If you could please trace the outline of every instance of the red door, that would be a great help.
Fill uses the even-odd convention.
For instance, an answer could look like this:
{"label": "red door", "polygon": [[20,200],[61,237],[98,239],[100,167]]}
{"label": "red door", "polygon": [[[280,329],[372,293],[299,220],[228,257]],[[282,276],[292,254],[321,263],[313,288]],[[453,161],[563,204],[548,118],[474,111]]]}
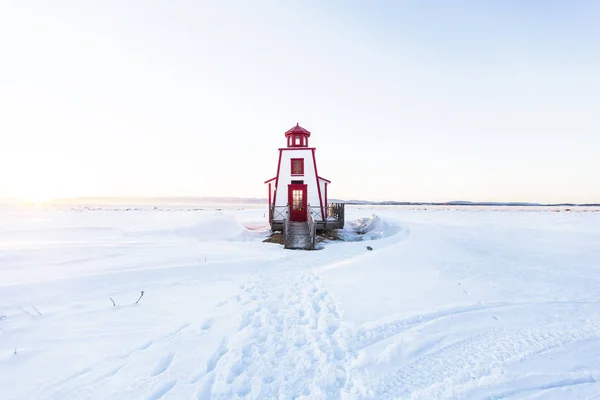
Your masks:
{"label": "red door", "polygon": [[289,184],[288,187],[288,203],[290,206],[290,221],[303,222],[307,220],[307,185],[299,184]]}

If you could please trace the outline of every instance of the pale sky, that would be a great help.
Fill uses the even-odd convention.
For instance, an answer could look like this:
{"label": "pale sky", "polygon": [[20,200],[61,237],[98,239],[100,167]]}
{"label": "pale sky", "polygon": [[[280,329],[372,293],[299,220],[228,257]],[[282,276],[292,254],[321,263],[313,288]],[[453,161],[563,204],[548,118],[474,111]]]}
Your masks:
{"label": "pale sky", "polygon": [[471,200],[478,201],[600,202],[600,2],[596,1],[313,1],[38,1],[4,0],[0,2],[0,196],[35,200],[79,196],[224,196],[267,197],[264,181],[276,175],[278,148],[285,145],[284,132],[298,122],[312,132],[310,145],[316,147],[319,174],[333,181],[328,196],[346,199],[427,201]]}

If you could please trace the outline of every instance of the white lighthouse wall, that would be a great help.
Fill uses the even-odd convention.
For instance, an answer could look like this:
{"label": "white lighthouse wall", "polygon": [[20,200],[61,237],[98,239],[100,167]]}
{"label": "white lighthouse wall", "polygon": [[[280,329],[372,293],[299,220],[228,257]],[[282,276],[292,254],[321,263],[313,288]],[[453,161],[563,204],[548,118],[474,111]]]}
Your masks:
{"label": "white lighthouse wall", "polygon": [[270,196],[271,202],[273,202],[275,193],[275,189],[276,181],[274,180],[270,182],[266,185],[269,185],[270,189]]}
{"label": "white lighthouse wall", "polygon": [[[307,202],[316,213],[315,219],[319,220],[323,220],[321,209],[321,204],[319,196],[318,180],[316,175],[312,150],[290,150],[282,149],[281,161],[279,169],[279,177],[276,202],[277,207],[288,205],[288,186],[292,180],[302,180],[307,186]],[[291,158],[300,158],[304,159],[304,176],[291,176]],[[320,194],[324,197],[324,191]]]}
{"label": "white lighthouse wall", "polygon": [[325,188],[325,187],[327,183],[325,180],[321,179],[319,179],[319,183],[321,192],[321,196],[323,200],[323,205],[326,209]]}

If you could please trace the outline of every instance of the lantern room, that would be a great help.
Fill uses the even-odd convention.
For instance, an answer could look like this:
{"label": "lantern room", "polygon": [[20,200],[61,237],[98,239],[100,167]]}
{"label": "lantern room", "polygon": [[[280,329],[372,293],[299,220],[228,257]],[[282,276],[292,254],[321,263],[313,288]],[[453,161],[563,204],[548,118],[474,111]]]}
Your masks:
{"label": "lantern room", "polygon": [[287,139],[287,147],[308,147],[308,139],[311,133],[307,130],[303,128],[297,123],[297,125],[285,132],[285,136]]}

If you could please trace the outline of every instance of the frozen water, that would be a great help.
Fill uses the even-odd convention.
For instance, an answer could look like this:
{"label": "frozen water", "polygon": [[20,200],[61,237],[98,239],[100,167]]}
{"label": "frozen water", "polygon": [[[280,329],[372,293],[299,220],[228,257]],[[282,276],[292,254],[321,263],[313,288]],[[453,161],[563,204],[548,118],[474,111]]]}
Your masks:
{"label": "frozen water", "polygon": [[261,242],[267,233],[263,210],[187,211],[141,210],[134,211],[46,210],[0,207],[0,386],[3,399],[132,399],[223,399],[302,398],[307,399],[488,398],[594,398],[600,391],[600,212],[429,210],[361,206],[347,208],[346,242],[327,242],[319,252],[287,251],[279,245]]}

